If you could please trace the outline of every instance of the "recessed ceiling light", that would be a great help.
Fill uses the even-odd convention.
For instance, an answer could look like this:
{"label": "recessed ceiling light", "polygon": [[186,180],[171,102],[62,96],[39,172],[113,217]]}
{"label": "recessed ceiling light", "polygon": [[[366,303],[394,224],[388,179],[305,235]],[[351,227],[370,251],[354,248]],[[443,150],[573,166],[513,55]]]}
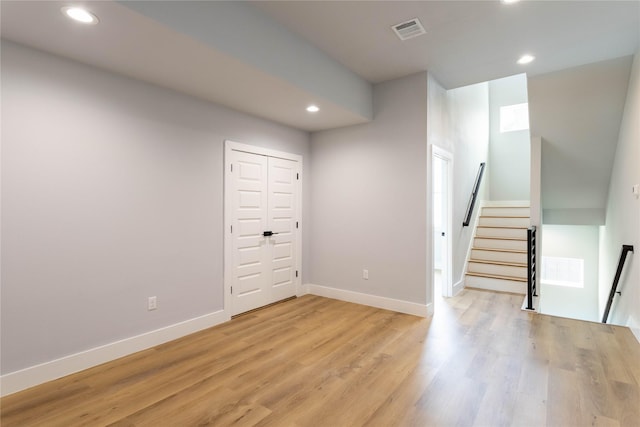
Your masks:
{"label": "recessed ceiling light", "polygon": [[521,0],[501,0],[501,3],[506,4],[512,4],[517,3]]}
{"label": "recessed ceiling light", "polygon": [[81,23],[93,25],[99,22],[97,16],[86,10],[82,8],[76,7],[63,7],[61,10],[63,14],[69,18]]}
{"label": "recessed ceiling light", "polygon": [[529,54],[525,54],[518,59],[517,63],[520,64],[527,64],[532,62],[535,58],[535,56]]}
{"label": "recessed ceiling light", "polygon": [[307,111],[311,113],[314,113],[319,111],[319,107],[318,107],[315,105],[311,105],[307,107],[306,110]]}

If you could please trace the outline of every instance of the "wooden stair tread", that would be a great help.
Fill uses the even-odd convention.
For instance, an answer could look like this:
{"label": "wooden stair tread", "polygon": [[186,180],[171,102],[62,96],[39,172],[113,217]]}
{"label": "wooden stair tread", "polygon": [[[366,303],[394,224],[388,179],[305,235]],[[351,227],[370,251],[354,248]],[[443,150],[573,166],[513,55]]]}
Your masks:
{"label": "wooden stair tread", "polygon": [[473,262],[483,264],[487,264],[504,266],[521,267],[527,267],[527,263],[507,262],[502,261],[484,260],[480,260],[471,258],[470,257],[469,262]]}
{"label": "wooden stair tread", "polygon": [[498,240],[503,240],[522,241],[527,241],[527,239],[525,238],[521,238],[501,237],[495,237],[477,236],[476,234],[475,238],[483,239]]}
{"label": "wooden stair tread", "polygon": [[523,219],[530,218],[530,216],[514,216],[496,215],[480,215],[480,218],[492,218],[511,219]]}
{"label": "wooden stair tread", "polygon": [[478,225],[477,228],[487,228],[506,229],[514,229],[525,230],[529,228],[525,226],[515,226],[487,225]]}
{"label": "wooden stair tread", "polygon": [[[480,214],[479,221],[486,220],[482,223],[477,224],[474,239],[486,239],[485,246],[507,246],[507,248],[485,248],[481,241],[478,246],[473,245],[471,250],[491,252],[497,254],[493,256],[484,255],[488,258],[501,258],[498,254],[503,253],[505,258],[509,254],[513,254],[509,258],[515,258],[513,255],[525,255],[529,252],[525,249],[518,249],[519,244],[507,244],[507,242],[527,242],[527,238],[521,235],[521,231],[529,229],[528,225],[524,226],[519,224],[527,223],[530,218],[530,206],[524,205],[515,206],[509,204],[500,206],[483,206],[483,210]],[[469,265],[475,265],[477,269],[491,270],[488,267],[482,268],[478,266],[496,266],[496,271],[500,267],[527,268],[527,262],[490,260],[478,259],[470,256],[468,260]],[[466,276],[515,282],[520,286],[527,283],[527,278],[511,276],[512,271],[502,275],[500,272],[488,273],[474,272],[466,271]],[[508,236],[499,237],[495,234],[518,234],[518,237]],[[489,236],[478,235],[480,229]],[[505,243],[501,244],[489,243],[493,241]],[[482,254],[478,254],[479,258],[483,258]],[[509,233],[505,230],[515,230]]]}
{"label": "wooden stair tread", "polygon": [[490,248],[476,247],[472,247],[472,250],[488,251],[495,252],[517,253],[522,254],[526,254],[529,252],[526,250],[504,249]]}
{"label": "wooden stair tread", "polygon": [[503,276],[483,273],[467,272],[466,271],[466,275],[471,276],[488,278],[493,279],[505,280],[521,282],[527,282],[527,278],[520,278],[509,276]]}

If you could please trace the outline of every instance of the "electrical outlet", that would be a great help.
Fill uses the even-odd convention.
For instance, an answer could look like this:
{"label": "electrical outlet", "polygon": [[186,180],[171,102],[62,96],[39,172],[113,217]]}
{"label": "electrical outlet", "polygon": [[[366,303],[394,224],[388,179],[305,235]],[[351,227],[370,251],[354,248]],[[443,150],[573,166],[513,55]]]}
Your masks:
{"label": "electrical outlet", "polygon": [[364,280],[368,280],[369,278],[369,274],[368,269],[363,269],[363,271],[362,276]]}
{"label": "electrical outlet", "polygon": [[153,296],[148,298],[148,311],[156,310],[157,308],[157,300],[156,296]]}

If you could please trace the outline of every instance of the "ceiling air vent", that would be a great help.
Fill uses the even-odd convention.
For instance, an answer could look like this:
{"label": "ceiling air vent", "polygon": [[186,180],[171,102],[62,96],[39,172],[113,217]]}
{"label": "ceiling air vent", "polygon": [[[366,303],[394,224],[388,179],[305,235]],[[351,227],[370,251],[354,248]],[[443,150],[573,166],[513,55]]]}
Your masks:
{"label": "ceiling air vent", "polygon": [[417,18],[415,18],[396,25],[392,26],[392,28],[398,37],[403,41],[426,33],[425,29]]}

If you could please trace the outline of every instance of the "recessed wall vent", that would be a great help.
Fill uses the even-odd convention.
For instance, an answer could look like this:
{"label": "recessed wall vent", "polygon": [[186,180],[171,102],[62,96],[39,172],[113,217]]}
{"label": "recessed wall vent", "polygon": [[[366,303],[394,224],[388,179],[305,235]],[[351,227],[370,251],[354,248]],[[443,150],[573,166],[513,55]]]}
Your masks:
{"label": "recessed wall vent", "polygon": [[404,41],[418,36],[427,33],[419,20],[420,19],[415,18],[393,26],[392,27],[393,30],[400,39]]}

